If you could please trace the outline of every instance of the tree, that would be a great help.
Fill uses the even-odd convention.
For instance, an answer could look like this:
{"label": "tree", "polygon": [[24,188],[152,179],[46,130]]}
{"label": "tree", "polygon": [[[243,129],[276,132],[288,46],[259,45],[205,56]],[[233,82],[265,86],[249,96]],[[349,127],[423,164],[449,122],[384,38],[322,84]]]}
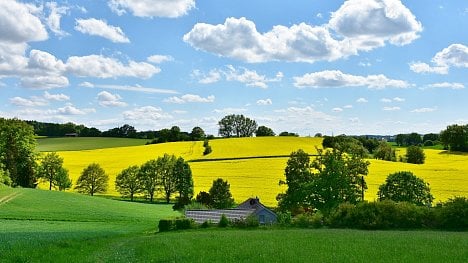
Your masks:
{"label": "tree", "polygon": [[373,154],[375,159],[379,159],[389,161],[396,161],[396,154],[394,149],[386,142],[380,142],[379,146],[374,150],[374,154]]}
{"label": "tree", "polygon": [[2,185],[11,186],[12,182],[8,171],[3,169],[1,162],[0,164],[0,186]]}
{"label": "tree", "polygon": [[53,187],[56,187],[59,182],[62,183],[62,187],[66,188],[67,182],[67,177],[69,182],[70,180],[68,177],[68,171],[63,168],[63,158],[62,158],[54,152],[45,155],[43,158],[38,170],[38,177],[48,182],[49,184],[49,190],[52,190]]}
{"label": "tree", "polygon": [[149,196],[150,200],[150,202],[153,202],[154,196],[154,195],[160,184],[161,180],[161,176],[158,169],[158,165],[157,160],[149,160],[140,167],[140,170],[138,174],[138,180],[140,181],[143,191],[146,192],[147,196]]}
{"label": "tree", "polygon": [[385,183],[380,186],[377,194],[380,201],[385,200],[392,200],[398,202],[409,202],[418,205],[431,205],[434,198],[430,192],[429,184],[425,182],[421,179],[415,176],[412,172],[397,172],[389,175],[386,179]]}
{"label": "tree", "polygon": [[281,132],[278,136],[285,136],[296,137],[300,136],[296,133],[288,132],[286,131]]}
{"label": "tree", "polygon": [[141,169],[137,166],[130,166],[119,173],[116,178],[115,185],[116,190],[123,196],[129,196],[132,202],[134,199],[134,195],[140,193],[142,190],[141,184],[138,175]]}
{"label": "tree", "polygon": [[174,172],[174,168],[176,161],[176,157],[173,155],[164,154],[163,158],[159,156],[156,162],[157,167],[157,171],[161,180],[161,185],[165,195],[165,199],[167,203],[169,203],[171,195],[176,192],[176,177]]}
{"label": "tree", "polygon": [[229,208],[233,206],[234,202],[232,195],[230,191],[230,184],[226,181],[225,181],[219,177],[218,179],[214,180],[212,185],[209,191],[209,195],[211,200],[211,204],[210,205],[214,208],[218,209]]}
{"label": "tree", "polygon": [[409,146],[406,150],[406,159],[408,163],[419,164],[423,164],[425,160],[425,155],[423,149],[417,146]]}
{"label": "tree", "polygon": [[318,148],[318,154],[315,160],[310,162],[307,154],[302,151],[292,153],[285,170],[286,180],[288,187],[286,193],[278,196],[280,207],[284,210],[293,210],[300,207],[305,210],[317,209],[325,213],[329,212],[340,204],[344,202],[356,203],[362,200],[364,191],[367,187],[364,178],[367,175],[369,162],[365,161],[358,155],[353,155],[347,154],[336,149],[325,151]]}
{"label": "tree", "polygon": [[440,134],[440,139],[442,143],[445,147],[451,151],[459,151],[468,152],[468,125],[457,125],[453,125],[447,126],[446,130],[443,130]]}
{"label": "tree", "polygon": [[255,132],[257,128],[257,124],[256,121],[246,117],[243,115],[236,115],[232,114],[226,116],[218,122],[219,128],[219,135],[226,137],[252,137]]}
{"label": "tree", "polygon": [[98,163],[92,163],[85,168],[78,179],[75,189],[79,192],[89,194],[92,196],[96,193],[103,193],[107,191],[109,177],[105,172],[103,168],[102,169]]}
{"label": "tree", "polygon": [[411,146],[412,145],[421,145],[422,143],[422,139],[420,134],[416,133],[412,133],[408,135],[407,140],[407,145]]}
{"label": "tree", "polygon": [[191,140],[196,141],[204,140],[206,136],[204,130],[198,126],[193,128],[190,135],[191,139]]}
{"label": "tree", "polygon": [[402,146],[407,145],[407,139],[408,135],[404,134],[397,134],[395,138],[395,141],[398,146]]}
{"label": "tree", "polygon": [[431,133],[427,134],[426,133],[423,137],[423,142],[429,141],[433,141],[434,142],[439,140],[439,134]]}
{"label": "tree", "polygon": [[367,149],[363,146],[362,142],[355,138],[344,135],[340,135],[335,137],[325,136],[322,142],[323,149],[324,148],[333,148],[341,152],[345,152],[353,155],[357,155],[361,157],[366,157],[368,153]]}
{"label": "tree", "polygon": [[35,160],[36,156],[35,152],[36,140],[34,136],[34,132],[32,127],[23,121],[16,119],[6,119],[0,118],[0,162],[8,173],[12,182],[12,186],[19,186],[32,188],[36,186],[36,164]]}
{"label": "tree", "polygon": [[255,133],[256,133],[256,137],[273,136],[275,136],[275,134],[271,128],[264,126],[259,126]]}
{"label": "tree", "polygon": [[301,149],[297,151],[291,153],[286,166],[285,171],[285,175],[286,181],[280,180],[279,184],[289,186],[284,194],[279,194],[277,198],[279,202],[279,207],[283,210],[290,210],[294,211],[300,208],[304,209],[308,209],[308,205],[304,202],[308,194],[307,185],[312,179],[312,175],[310,169],[310,159],[308,154]]}
{"label": "tree", "polygon": [[196,202],[197,202],[204,205],[208,206],[212,203],[211,199],[210,194],[204,191],[201,191],[196,197]]}
{"label": "tree", "polygon": [[55,186],[60,190],[58,191],[63,191],[72,187],[72,182],[68,174],[68,170],[67,170],[64,168],[63,168],[58,171],[58,172],[55,179]]}
{"label": "tree", "polygon": [[174,168],[174,174],[176,183],[175,188],[179,195],[176,205],[176,207],[180,208],[190,203],[194,193],[194,186],[193,182],[192,173],[190,166],[182,157],[179,157],[175,163]]}
{"label": "tree", "polygon": [[180,128],[178,126],[175,126],[171,127],[169,134],[169,141],[171,142],[175,142],[179,141],[181,132]]}

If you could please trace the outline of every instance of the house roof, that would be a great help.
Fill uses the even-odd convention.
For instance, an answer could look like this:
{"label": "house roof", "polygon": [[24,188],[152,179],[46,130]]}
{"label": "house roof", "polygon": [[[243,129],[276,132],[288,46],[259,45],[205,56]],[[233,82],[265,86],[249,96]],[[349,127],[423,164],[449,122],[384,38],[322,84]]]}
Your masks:
{"label": "house roof", "polygon": [[255,209],[218,209],[216,210],[186,210],[185,213],[186,217],[191,218],[197,223],[203,223],[206,221],[210,221],[214,223],[219,222],[223,214],[230,220],[235,220],[244,219],[255,212]]}

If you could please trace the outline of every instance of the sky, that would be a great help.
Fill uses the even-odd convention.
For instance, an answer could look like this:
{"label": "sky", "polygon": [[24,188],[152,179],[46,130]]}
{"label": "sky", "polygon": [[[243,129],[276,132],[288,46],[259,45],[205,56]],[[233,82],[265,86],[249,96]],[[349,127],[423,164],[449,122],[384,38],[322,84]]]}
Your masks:
{"label": "sky", "polygon": [[317,134],[375,134],[388,135],[413,132],[425,133],[442,131],[448,124],[468,124],[468,1],[464,0],[350,0],[346,1],[320,0],[275,1],[269,0],[106,0],[28,1],[0,0],[0,117],[61,123],[72,122],[103,130],[129,124],[140,130],[156,130],[178,126],[186,132],[199,125],[209,134],[217,135],[218,121],[228,114],[242,114],[279,133],[283,131],[293,132],[305,136]]}

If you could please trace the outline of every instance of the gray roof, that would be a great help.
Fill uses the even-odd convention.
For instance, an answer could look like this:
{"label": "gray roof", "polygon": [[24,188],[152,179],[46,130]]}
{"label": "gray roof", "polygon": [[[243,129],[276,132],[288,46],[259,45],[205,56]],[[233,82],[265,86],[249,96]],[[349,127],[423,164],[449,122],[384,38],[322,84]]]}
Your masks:
{"label": "gray roof", "polygon": [[195,222],[200,224],[206,221],[210,221],[213,223],[218,223],[220,220],[223,213],[230,221],[235,220],[244,219],[255,212],[255,209],[219,209],[215,210],[186,210],[185,213],[186,217],[194,220]]}

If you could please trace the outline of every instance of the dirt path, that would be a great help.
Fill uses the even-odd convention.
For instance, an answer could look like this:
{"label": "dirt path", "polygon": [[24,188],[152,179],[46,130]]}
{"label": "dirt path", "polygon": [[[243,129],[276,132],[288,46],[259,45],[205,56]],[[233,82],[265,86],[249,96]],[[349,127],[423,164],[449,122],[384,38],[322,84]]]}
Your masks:
{"label": "dirt path", "polygon": [[19,196],[23,194],[19,192],[14,192],[10,194],[1,198],[0,199],[0,206],[9,202]]}

